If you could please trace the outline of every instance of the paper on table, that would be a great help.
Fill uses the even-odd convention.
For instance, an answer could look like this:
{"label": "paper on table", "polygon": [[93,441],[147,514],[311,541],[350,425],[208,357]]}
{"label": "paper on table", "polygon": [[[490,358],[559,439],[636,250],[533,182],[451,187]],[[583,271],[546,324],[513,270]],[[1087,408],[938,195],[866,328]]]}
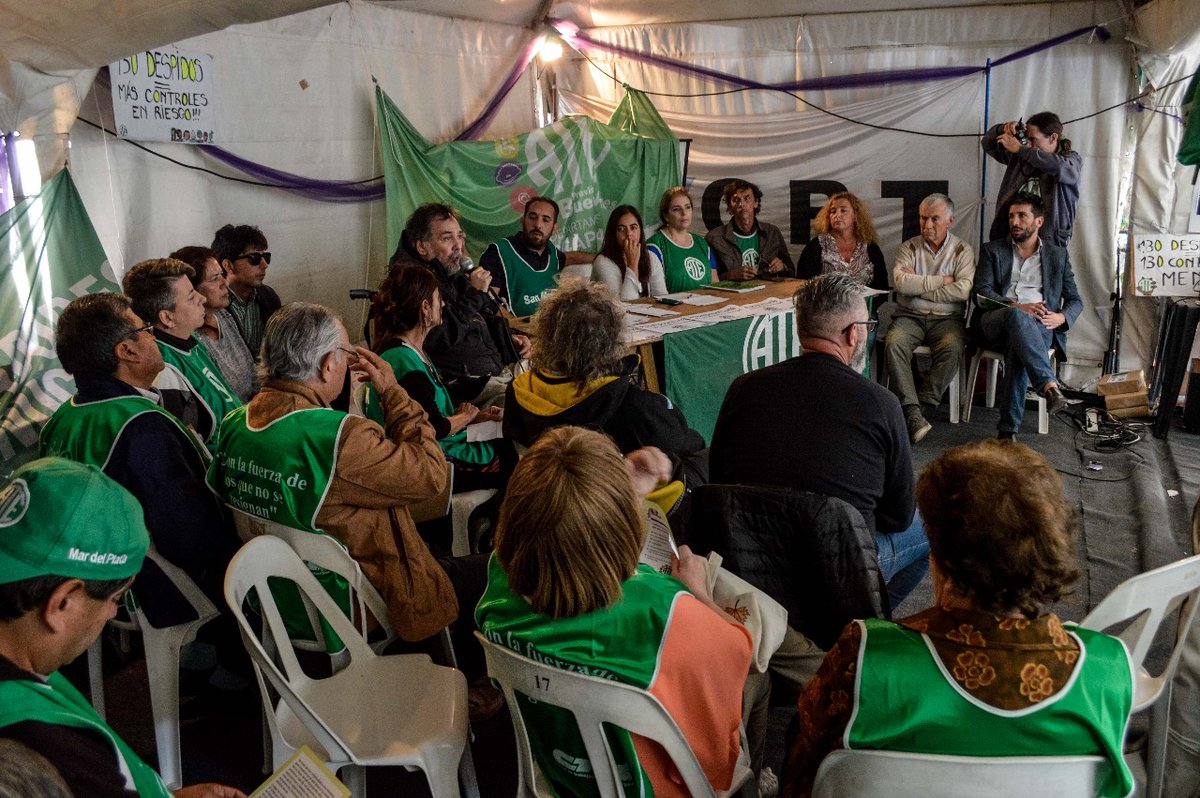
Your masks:
{"label": "paper on table", "polygon": [[671,310],[651,305],[642,304],[622,303],[622,305],[627,312],[643,316],[658,317],[666,317],[678,315],[678,311]]}
{"label": "paper on table", "polygon": [[349,798],[351,792],[315,755],[307,745],[302,745],[293,756],[272,774],[249,798]]}
{"label": "paper on table", "polygon": [[638,561],[649,565],[662,573],[670,573],[673,557],[677,555],[677,549],[666,516],[658,505],[648,501],[643,501],[643,510],[645,514],[647,529],[647,536]]}
{"label": "paper on table", "polygon": [[728,297],[720,296],[706,295],[689,292],[679,292],[677,293],[667,294],[666,298],[673,299],[688,305],[697,306],[704,306],[718,304],[728,301]]}

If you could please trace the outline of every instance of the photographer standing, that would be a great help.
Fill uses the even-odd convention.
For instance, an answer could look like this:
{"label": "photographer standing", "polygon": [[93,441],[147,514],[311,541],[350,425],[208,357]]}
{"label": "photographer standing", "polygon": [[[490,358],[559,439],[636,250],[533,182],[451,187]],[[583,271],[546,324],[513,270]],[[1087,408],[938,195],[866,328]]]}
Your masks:
{"label": "photographer standing", "polygon": [[1072,149],[1070,140],[1062,138],[1063,124],[1057,115],[1051,112],[1042,112],[1032,116],[1026,121],[1009,121],[992,127],[981,139],[981,146],[986,153],[1007,166],[997,198],[996,211],[989,235],[990,240],[1004,239],[1008,234],[1008,205],[1015,194],[1023,192],[1041,197],[1046,211],[1042,237],[1061,247],[1066,247],[1072,236],[1083,158]]}

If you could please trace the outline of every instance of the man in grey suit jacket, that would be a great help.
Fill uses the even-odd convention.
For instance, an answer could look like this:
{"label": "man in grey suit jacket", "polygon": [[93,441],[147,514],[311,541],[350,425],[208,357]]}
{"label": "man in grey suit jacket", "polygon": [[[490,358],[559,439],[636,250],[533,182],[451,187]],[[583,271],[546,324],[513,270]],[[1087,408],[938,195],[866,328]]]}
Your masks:
{"label": "man in grey suit jacket", "polygon": [[1047,355],[1051,347],[1064,355],[1066,332],[1082,311],[1082,301],[1077,291],[1067,250],[1038,238],[1046,214],[1041,198],[1019,192],[1009,204],[1009,238],[983,244],[975,274],[972,293],[979,312],[976,328],[987,347],[1005,353],[1005,382],[1000,405],[999,437],[1012,439],[1019,427],[1024,413],[1026,387],[1031,380],[1036,390],[1047,398],[1051,413],[1061,412],[1067,405]]}

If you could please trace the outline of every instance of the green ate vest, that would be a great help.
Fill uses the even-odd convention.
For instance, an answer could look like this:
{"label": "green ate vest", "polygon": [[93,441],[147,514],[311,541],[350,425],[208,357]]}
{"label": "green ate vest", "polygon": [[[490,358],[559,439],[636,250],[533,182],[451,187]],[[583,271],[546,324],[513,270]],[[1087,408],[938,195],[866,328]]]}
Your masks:
{"label": "green ate vest", "polygon": [[91,730],[97,732],[111,743],[116,767],[126,780],[126,784],[142,798],[172,798],[172,794],[166,787],[157,773],[139,758],[125,742],[109,728],[83,696],[60,674],[56,672],[49,676],[46,683],[24,679],[0,681],[0,728],[27,721]]}
{"label": "green ate vest", "polygon": [[[676,597],[688,593],[679,581],[644,564],[622,584],[622,596],[610,607],[574,617],[553,619],[536,613],[523,598],[512,591],[503,569],[494,554],[489,562],[488,585],[476,609],[476,623],[489,640],[545,664],[646,689],[651,685],[659,666],[659,654]],[[569,711],[516,696],[529,730],[532,752],[543,773],[551,780],[558,796],[598,796],[587,753],[575,722]],[[608,740],[622,773],[626,795],[653,795],[652,784],[640,767],[629,732],[606,726]],[[634,783],[635,774],[640,782],[639,790]]]}
{"label": "green ate vest", "polygon": [[737,246],[742,258],[742,265],[757,268],[759,267],[761,258],[760,247],[760,234],[758,230],[748,236],[742,235],[735,230],[733,232]]}
{"label": "green ate vest", "polygon": [[711,265],[708,243],[700,236],[692,235],[692,245],[686,248],[675,244],[660,228],[647,242],[648,246],[654,248],[663,264],[667,290],[671,293],[686,291],[711,284]]}
{"label": "green ate vest", "polygon": [[1080,645],[1080,656],[1068,684],[1051,696],[1020,710],[1002,710],[983,703],[971,696],[953,679],[925,635],[890,622],[873,619],[859,622],[863,630],[852,717],[845,734],[845,747],[970,756],[1102,755],[1112,764],[1101,785],[1100,796],[1126,796],[1133,790],[1133,779],[1123,759],[1123,743],[1132,704],[1132,670],[1126,649],[1118,639],[1080,627],[1067,627]]}
{"label": "green ate vest", "polygon": [[213,419],[213,432],[209,440],[216,440],[216,433],[225,415],[242,404],[227,383],[202,342],[193,333],[191,337],[195,344],[191,350],[186,352],[155,338],[165,362],[178,370],[192,387],[195,393]]}
{"label": "green ate vest", "polygon": [[[440,413],[448,419],[456,410],[445,386],[436,369],[408,344],[402,343],[382,353],[381,357],[391,365],[397,379],[411,372],[423,373],[433,385],[435,402]],[[464,463],[486,464],[495,459],[496,453],[491,443],[485,441],[468,442],[466,428],[440,439],[439,444],[446,455]],[[379,396],[374,387],[368,385],[364,415],[382,425],[386,425]]]}
{"label": "green ate vest", "polygon": [[[293,528],[316,534],[328,534],[315,523],[335,473],[338,441],[342,425],[348,417],[347,413],[327,408],[313,408],[294,411],[257,429],[249,425],[246,406],[240,406],[227,416],[219,431],[216,452],[208,471],[208,483],[228,504],[250,514]],[[279,584],[273,591],[292,640],[312,640],[314,636],[303,609],[303,602],[294,583]],[[334,572],[309,564],[310,569],[327,591],[350,616],[348,583]],[[323,621],[329,651],[341,650],[342,643]]]}
{"label": "green ate vest", "polygon": [[195,452],[202,467],[207,466],[209,459],[207,452],[192,433],[175,418],[156,403],[140,395],[128,395],[79,404],[73,399],[60,405],[43,428],[40,435],[42,456],[61,456],[79,462],[93,465],[104,470],[111,456],[112,450],[124,429],[133,419],[146,413],[157,413],[170,420],[187,442],[183,450]]}
{"label": "green ate vest", "polygon": [[553,243],[547,242],[548,255],[546,268],[540,271],[518,254],[508,237],[495,242],[505,274],[510,308],[516,316],[526,316],[535,312],[546,293],[555,288],[557,276],[562,267],[561,255]]}

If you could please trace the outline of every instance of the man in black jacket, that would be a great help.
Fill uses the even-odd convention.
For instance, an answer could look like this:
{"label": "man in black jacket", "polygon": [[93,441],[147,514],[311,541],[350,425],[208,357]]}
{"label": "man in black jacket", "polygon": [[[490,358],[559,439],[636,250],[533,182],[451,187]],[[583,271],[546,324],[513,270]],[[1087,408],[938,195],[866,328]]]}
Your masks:
{"label": "man in black jacket", "polygon": [[216,254],[227,276],[230,302],[228,310],[235,320],[239,333],[253,356],[258,360],[263,330],[270,316],[282,306],[278,293],[263,283],[272,258],[265,235],[255,226],[226,224],[218,230],[210,247]]}
{"label": "man in black jacket", "polygon": [[887,584],[893,608],[919,583],[928,566],[928,543],[919,517],[914,517],[914,474],[905,419],[898,400],[888,390],[864,378],[860,373],[869,329],[873,326],[864,299],[866,288],[847,274],[831,273],[814,278],[799,289],[795,298],[797,331],[804,355],[740,376],[728,390],[715,427],[710,450],[710,478],[713,483],[779,485],[843,499],[859,511],[876,538],[880,570]]}
{"label": "man in black jacket", "polygon": [[437,277],[444,306],[442,324],[430,331],[425,342],[425,350],[441,374],[455,403],[470,401],[476,404],[485,404],[502,393],[511,376],[504,377],[505,367],[529,355],[530,343],[526,336],[511,333],[499,314],[499,303],[489,292],[492,276],[487,269],[474,269],[466,253],[465,236],[454,208],[440,203],[428,203],[418,208],[407,221],[398,246],[390,261],[390,268],[421,264]]}

